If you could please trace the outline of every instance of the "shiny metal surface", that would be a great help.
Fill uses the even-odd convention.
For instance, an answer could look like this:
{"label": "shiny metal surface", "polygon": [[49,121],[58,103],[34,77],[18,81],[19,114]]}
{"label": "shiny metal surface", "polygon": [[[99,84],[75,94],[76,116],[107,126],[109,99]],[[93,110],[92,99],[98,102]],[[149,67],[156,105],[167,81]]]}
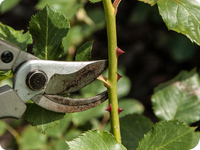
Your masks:
{"label": "shiny metal surface", "polygon": [[[49,81],[45,91],[46,94],[52,94],[50,95],[57,94],[57,95],[74,92],[79,90],[89,84],[99,76],[104,70],[107,66],[107,61],[103,60],[99,60],[101,61],[95,61],[91,62],[87,65],[84,65],[84,67],[80,69],[80,68],[73,72],[65,74],[54,74]],[[72,62],[75,63],[80,63],[78,62]],[[83,63],[82,61],[81,63]]]}
{"label": "shiny metal surface", "polygon": [[[65,92],[69,92],[81,89],[84,85],[85,86],[94,80],[103,71],[106,66],[106,61],[104,60],[100,61],[70,62],[57,61],[39,60],[31,60],[22,64],[18,70],[16,72],[14,76],[14,90],[22,100],[25,103],[30,99],[36,95],[46,93],[50,94],[55,90],[50,89],[52,88],[56,89],[56,88],[60,89],[55,92],[55,93],[60,92],[61,93],[64,88]],[[34,91],[29,88],[26,83],[26,78],[29,73],[35,71],[35,70],[39,70],[44,72],[47,76],[48,80],[47,81],[47,86],[49,82],[49,81],[53,79],[55,74],[61,75],[61,76],[65,77],[68,77],[63,80],[59,80],[59,78],[58,78],[51,83],[51,88],[49,89],[45,92],[46,86],[42,89],[37,91]],[[84,69],[85,67],[92,66],[91,68],[92,68],[97,64],[103,64],[98,66],[101,68],[90,69],[92,70],[92,74],[87,76],[88,72],[90,72],[90,70]],[[77,78],[80,81],[79,76],[80,74],[81,82],[77,82],[78,83],[79,84],[73,84],[73,88],[70,83],[75,80],[75,83]],[[68,85],[70,85],[70,89],[74,89],[70,91],[66,90]],[[81,74],[80,70],[85,70],[85,74]]]}

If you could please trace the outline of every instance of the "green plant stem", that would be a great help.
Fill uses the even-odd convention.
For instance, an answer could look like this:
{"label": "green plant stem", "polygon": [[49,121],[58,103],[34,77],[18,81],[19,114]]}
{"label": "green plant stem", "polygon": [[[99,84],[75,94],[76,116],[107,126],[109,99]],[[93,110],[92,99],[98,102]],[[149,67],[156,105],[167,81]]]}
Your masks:
{"label": "green plant stem", "polygon": [[6,124],[6,128],[13,136],[16,140],[17,144],[19,145],[21,141],[21,138],[18,132],[7,123]]}
{"label": "green plant stem", "polygon": [[116,138],[119,143],[121,143],[121,139],[120,128],[118,111],[118,107],[117,88],[117,58],[116,54],[117,44],[116,23],[116,16],[114,13],[114,8],[111,2],[111,0],[102,0],[104,8],[105,13],[107,30],[108,44],[108,56],[109,66],[108,81],[111,86],[112,87],[107,87],[108,89],[108,94],[109,102],[111,105],[111,128],[112,132]]}

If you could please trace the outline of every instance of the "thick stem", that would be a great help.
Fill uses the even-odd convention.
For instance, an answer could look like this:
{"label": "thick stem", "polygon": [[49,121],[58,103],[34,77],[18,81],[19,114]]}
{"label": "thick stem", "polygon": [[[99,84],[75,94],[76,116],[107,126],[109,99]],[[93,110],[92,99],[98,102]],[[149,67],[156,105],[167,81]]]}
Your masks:
{"label": "thick stem", "polygon": [[112,132],[116,138],[119,143],[121,143],[121,138],[119,121],[118,108],[117,89],[117,58],[116,54],[117,44],[116,23],[116,19],[115,12],[114,8],[111,2],[111,0],[102,0],[103,2],[104,9],[105,13],[107,30],[108,44],[108,56],[109,66],[108,81],[111,86],[112,87],[108,87],[108,91],[109,103],[110,103],[112,108],[111,111],[111,128]]}

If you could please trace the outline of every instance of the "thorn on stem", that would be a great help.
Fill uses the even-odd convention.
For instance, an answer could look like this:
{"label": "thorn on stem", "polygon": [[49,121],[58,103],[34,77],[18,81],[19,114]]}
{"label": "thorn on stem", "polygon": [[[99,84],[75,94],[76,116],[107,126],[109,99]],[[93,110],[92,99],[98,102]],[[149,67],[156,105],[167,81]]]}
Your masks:
{"label": "thorn on stem", "polygon": [[[111,104],[109,104],[107,108],[105,110],[111,113],[112,107],[111,109]],[[120,114],[123,110],[123,108],[122,110],[119,106],[118,109],[118,114]]]}
{"label": "thorn on stem", "polygon": [[111,114],[111,105],[110,103],[106,109],[106,111],[110,112]]}
{"label": "thorn on stem", "polygon": [[118,108],[118,114],[119,114],[125,109],[121,109],[119,106]]}
{"label": "thorn on stem", "polygon": [[117,73],[117,82],[122,76]]}
{"label": "thorn on stem", "polygon": [[116,51],[117,55],[117,58],[122,54],[126,52],[122,51],[118,46]]}

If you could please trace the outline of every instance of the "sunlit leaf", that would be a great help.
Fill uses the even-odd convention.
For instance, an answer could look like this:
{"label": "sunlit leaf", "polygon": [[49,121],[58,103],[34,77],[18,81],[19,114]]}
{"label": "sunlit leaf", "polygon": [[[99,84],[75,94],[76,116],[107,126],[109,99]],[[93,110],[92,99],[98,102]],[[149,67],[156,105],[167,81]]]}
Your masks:
{"label": "sunlit leaf", "polygon": [[196,132],[195,131],[194,136],[192,147],[195,148],[191,150],[199,150],[200,146],[200,132]]}
{"label": "sunlit leaf", "polygon": [[178,119],[185,122],[189,124],[198,121],[200,118],[200,94],[199,96],[200,90],[200,82],[199,75],[194,71],[196,70],[193,70],[190,72],[183,71],[172,80],[160,87],[160,91],[158,87],[157,90],[153,95],[152,98],[153,107],[155,115],[161,120],[165,120]]}
{"label": "sunlit leaf", "polygon": [[20,1],[21,0],[11,0],[13,1],[9,0],[3,0],[2,4],[1,2],[0,5],[1,5],[0,8],[0,13],[4,13],[10,10],[16,6]]}
{"label": "sunlit leaf", "polygon": [[93,41],[89,42],[87,42],[80,47],[76,53],[75,60],[78,61],[89,61],[91,57],[91,53],[92,49]]}
{"label": "sunlit leaf", "polygon": [[29,29],[30,33],[34,36],[35,40],[35,44],[33,48],[34,55],[42,59],[49,60],[56,60],[60,58],[64,51],[62,44],[62,39],[66,36],[68,31],[70,27],[69,21],[67,19],[63,14],[52,9],[50,6],[46,5],[46,6],[43,10],[32,17],[29,25]]}
{"label": "sunlit leaf", "polygon": [[126,148],[121,144],[119,144],[116,140],[110,133],[103,131],[94,130],[90,130],[90,131],[83,133],[79,138],[72,140],[74,141],[67,142],[70,148],[70,150],[84,150],[88,149],[97,150],[126,150]]}
{"label": "sunlit leaf", "polygon": [[0,81],[4,80],[5,79],[13,77],[13,74],[11,70],[7,71],[0,71]]}
{"label": "sunlit leaf", "polygon": [[21,49],[21,50],[26,51],[28,44],[32,44],[32,37],[29,32],[23,33],[25,31],[21,30],[15,30],[12,28],[8,26],[3,24],[0,21],[0,39],[2,39],[16,45],[17,46]]}
{"label": "sunlit leaf", "polygon": [[150,119],[144,116],[136,114],[132,114],[134,115],[129,115],[122,118],[120,118],[120,124],[122,140],[122,144],[129,150],[129,149],[134,150],[137,148],[139,143],[142,139],[145,133],[146,134],[152,128],[153,124]]}
{"label": "sunlit leaf", "polygon": [[175,149],[180,150],[188,150],[191,148],[193,139],[193,135],[195,128],[190,128],[189,126],[182,122],[175,120],[172,120],[168,121],[160,122],[154,125],[152,130],[145,135],[143,139],[139,144],[139,146],[137,150],[171,150]]}
{"label": "sunlit leaf", "polygon": [[177,76],[170,80],[166,82],[162,83],[155,88],[154,91],[155,92],[156,92],[163,89],[168,86],[178,81],[182,81],[186,80],[191,77],[195,75],[196,73],[196,68],[192,69],[194,70],[189,71],[189,72],[184,70],[180,72]]}
{"label": "sunlit leaf", "polygon": [[57,1],[53,0],[39,0],[39,1],[36,6],[37,9],[43,9],[46,4],[50,5],[53,9],[60,11],[69,19],[71,19],[75,14],[80,7],[83,6],[83,1],[81,0],[55,0]]}
{"label": "sunlit leaf", "polygon": [[142,103],[135,99],[123,99],[119,101],[119,107],[124,110],[119,114],[119,117],[125,117],[123,116],[127,115],[131,114],[136,113],[140,114],[143,113],[144,109],[144,105],[143,107]]}
{"label": "sunlit leaf", "polygon": [[200,45],[200,15],[199,17],[200,11],[200,4],[199,0],[166,0],[160,0],[156,3],[158,4],[159,11],[161,15],[169,30],[173,30],[177,32],[181,33],[187,36],[191,41],[196,43],[196,44]]}

